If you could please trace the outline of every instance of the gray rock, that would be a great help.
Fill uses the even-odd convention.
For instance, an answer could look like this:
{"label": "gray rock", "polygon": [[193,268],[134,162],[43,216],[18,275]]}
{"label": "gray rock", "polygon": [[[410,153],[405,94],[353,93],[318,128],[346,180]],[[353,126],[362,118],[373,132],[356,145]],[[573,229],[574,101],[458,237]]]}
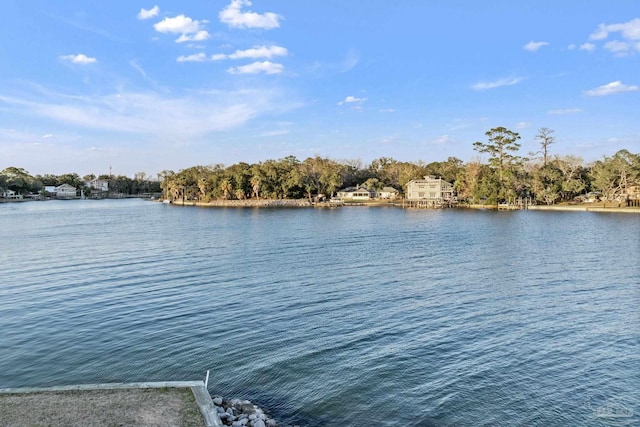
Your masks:
{"label": "gray rock", "polygon": [[222,401],[223,401],[221,397],[215,397],[214,399],[213,397],[213,402],[216,406],[220,406],[222,405]]}
{"label": "gray rock", "polygon": [[262,419],[258,419],[253,423],[253,427],[267,427]]}

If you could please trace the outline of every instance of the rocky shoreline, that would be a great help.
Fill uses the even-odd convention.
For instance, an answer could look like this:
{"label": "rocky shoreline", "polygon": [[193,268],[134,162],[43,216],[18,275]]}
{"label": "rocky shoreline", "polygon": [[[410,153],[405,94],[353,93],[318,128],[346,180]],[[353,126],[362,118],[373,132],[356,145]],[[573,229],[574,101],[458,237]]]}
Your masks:
{"label": "rocky shoreline", "polygon": [[212,399],[219,418],[225,426],[240,427],[244,426],[249,427],[299,427],[297,426],[291,426],[283,424],[272,418],[266,415],[262,409],[248,400],[232,399],[224,399],[220,396],[213,396]]}

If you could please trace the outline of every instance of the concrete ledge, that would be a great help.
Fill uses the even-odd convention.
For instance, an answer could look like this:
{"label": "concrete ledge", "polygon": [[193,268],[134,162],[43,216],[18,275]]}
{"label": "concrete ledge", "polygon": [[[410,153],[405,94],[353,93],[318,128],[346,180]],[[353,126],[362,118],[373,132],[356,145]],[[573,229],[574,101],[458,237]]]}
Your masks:
{"label": "concrete ledge", "polygon": [[78,385],[55,386],[49,387],[6,388],[0,389],[0,393],[6,393],[15,394],[24,393],[47,392],[67,391],[100,390],[138,389],[157,388],[188,388],[200,386],[204,386],[203,381],[172,381],[168,382],[147,382],[125,383],[84,384]]}

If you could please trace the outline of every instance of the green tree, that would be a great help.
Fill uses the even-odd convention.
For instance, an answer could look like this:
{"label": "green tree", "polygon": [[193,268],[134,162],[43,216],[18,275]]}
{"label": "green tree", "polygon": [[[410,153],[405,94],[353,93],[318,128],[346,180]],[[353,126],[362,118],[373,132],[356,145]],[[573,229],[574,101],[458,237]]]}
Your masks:
{"label": "green tree", "polygon": [[579,157],[567,155],[562,157],[558,156],[555,157],[552,163],[562,174],[563,178],[561,188],[561,199],[565,201],[571,200],[580,194],[584,192],[587,187],[588,183],[587,169],[583,165],[583,160]]}
{"label": "green tree", "polygon": [[43,188],[42,182],[29,174],[29,172],[22,168],[12,167],[6,167],[0,174],[4,175],[4,180],[6,188],[10,189],[20,194],[37,193]]}
{"label": "green tree", "polygon": [[626,150],[620,150],[611,157],[606,157],[601,161],[595,162],[591,168],[590,173],[593,188],[602,192],[605,200],[612,201],[626,195],[630,186],[640,184],[640,155],[631,153]]}
{"label": "green tree", "polygon": [[220,190],[222,191],[223,197],[225,200],[229,200],[231,197],[233,191],[233,187],[230,179],[223,179],[221,183],[220,184]]}
{"label": "green tree", "polygon": [[478,142],[474,142],[474,149],[480,153],[485,153],[489,154],[489,165],[496,174],[497,178],[494,182],[496,185],[496,198],[498,202],[517,196],[517,186],[516,182],[518,175],[518,168],[522,167],[523,158],[515,154],[520,148],[520,144],[517,142],[520,138],[519,134],[503,127],[498,127],[491,129],[484,134],[488,137],[488,143]]}

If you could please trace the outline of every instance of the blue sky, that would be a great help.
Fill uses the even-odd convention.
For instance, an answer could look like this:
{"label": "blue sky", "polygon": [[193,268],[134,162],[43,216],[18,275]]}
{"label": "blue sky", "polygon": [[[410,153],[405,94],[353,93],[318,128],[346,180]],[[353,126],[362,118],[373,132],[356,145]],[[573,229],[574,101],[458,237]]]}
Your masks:
{"label": "blue sky", "polygon": [[637,0],[523,1],[332,0],[312,1],[283,0],[101,1],[8,0],[0,34],[0,167],[19,166],[34,174],[73,172],[131,174],[140,171],[153,175],[165,169],[178,170],[195,165],[251,163],[294,155],[300,160],[317,155],[337,160],[358,159],[364,164],[383,156],[403,161],[442,161],[453,155],[467,162],[479,157],[472,147],[475,141],[486,141],[485,131],[501,125],[521,134],[522,154],[539,149],[534,137],[542,126],[555,130],[556,144],[550,147],[552,154],[574,154],[589,162],[623,149],[640,153],[640,8]]}

